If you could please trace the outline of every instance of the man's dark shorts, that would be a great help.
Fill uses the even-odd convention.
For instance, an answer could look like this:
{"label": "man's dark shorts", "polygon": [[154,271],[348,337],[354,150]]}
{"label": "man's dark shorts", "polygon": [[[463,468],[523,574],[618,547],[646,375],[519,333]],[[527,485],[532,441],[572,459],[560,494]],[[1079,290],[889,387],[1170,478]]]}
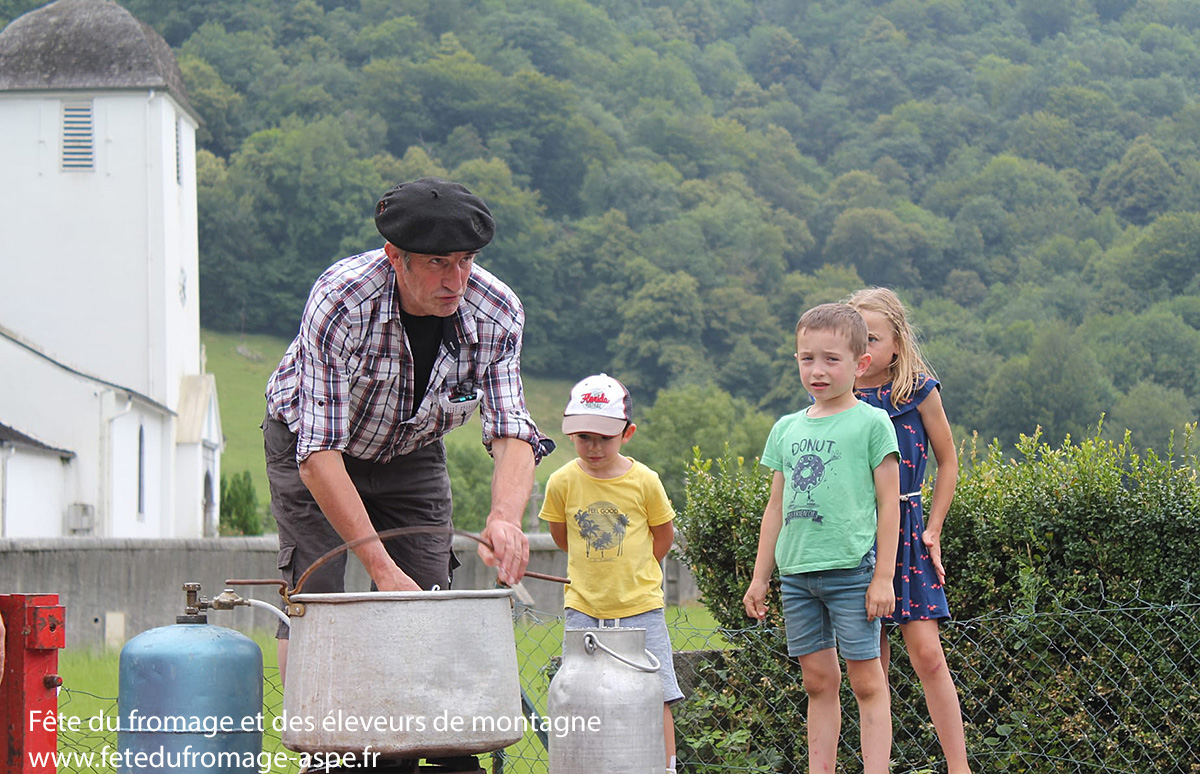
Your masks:
{"label": "man's dark shorts", "polygon": [[[451,527],[451,490],[443,442],[439,441],[385,463],[372,463],[342,455],[348,472],[362,499],[376,531],[415,525]],[[278,564],[284,580],[293,588],[298,578],[317,558],[346,542],[334,530],[300,478],[296,457],[296,435],[283,423],[268,416],[262,425],[272,512],[278,526],[280,546]],[[443,534],[402,536],[388,540],[383,544],[397,565],[424,589],[449,588],[451,572],[458,564],[451,551],[452,534],[448,531]],[[305,580],[301,593],[327,593],[343,591],[347,552],[328,559]],[[288,628],[281,623],[276,637],[287,639]]]}

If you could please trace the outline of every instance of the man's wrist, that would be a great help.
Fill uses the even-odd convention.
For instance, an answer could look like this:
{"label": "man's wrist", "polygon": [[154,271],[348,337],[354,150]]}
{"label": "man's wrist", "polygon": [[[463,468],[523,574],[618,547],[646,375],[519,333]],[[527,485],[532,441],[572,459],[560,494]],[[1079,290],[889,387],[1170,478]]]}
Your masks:
{"label": "man's wrist", "polygon": [[507,524],[522,529],[520,516],[516,515],[512,516],[502,511],[494,510],[487,515],[485,525],[490,526],[494,524]]}

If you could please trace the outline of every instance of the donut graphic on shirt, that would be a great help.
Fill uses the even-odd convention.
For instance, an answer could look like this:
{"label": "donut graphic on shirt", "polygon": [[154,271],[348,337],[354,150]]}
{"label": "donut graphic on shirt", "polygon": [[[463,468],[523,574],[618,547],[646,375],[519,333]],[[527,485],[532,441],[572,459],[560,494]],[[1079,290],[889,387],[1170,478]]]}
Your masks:
{"label": "donut graphic on shirt", "polygon": [[823,523],[823,517],[813,496],[814,491],[820,487],[829,473],[828,464],[841,457],[840,451],[835,451],[833,442],[807,439],[796,444],[794,451],[798,452],[792,467],[790,479],[791,497],[784,514],[785,525],[796,519],[805,519],[817,524]]}

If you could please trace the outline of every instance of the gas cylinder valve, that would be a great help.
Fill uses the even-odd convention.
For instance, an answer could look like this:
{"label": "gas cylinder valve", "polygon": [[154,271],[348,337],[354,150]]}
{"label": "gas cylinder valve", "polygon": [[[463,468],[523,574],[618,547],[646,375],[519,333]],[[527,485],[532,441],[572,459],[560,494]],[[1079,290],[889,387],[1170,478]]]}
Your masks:
{"label": "gas cylinder valve", "polygon": [[212,599],[209,604],[212,609],[221,610],[231,610],[238,606],[250,606],[249,600],[241,597],[230,588],[225,588],[223,592]]}
{"label": "gas cylinder valve", "polygon": [[194,582],[188,582],[183,585],[186,597],[184,614],[176,616],[176,624],[207,624],[207,617],[202,611],[209,609],[209,601],[200,595],[201,584]]}

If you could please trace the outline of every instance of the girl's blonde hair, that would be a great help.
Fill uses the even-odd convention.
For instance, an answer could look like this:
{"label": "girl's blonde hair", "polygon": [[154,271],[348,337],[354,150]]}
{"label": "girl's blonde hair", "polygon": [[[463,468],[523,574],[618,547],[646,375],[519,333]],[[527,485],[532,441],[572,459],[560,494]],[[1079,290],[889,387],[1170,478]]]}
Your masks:
{"label": "girl's blonde hair", "polygon": [[845,301],[860,312],[871,312],[882,315],[891,326],[897,343],[897,354],[889,369],[892,384],[891,403],[896,407],[908,402],[913,394],[930,378],[936,378],[936,374],[923,355],[917,340],[917,332],[908,320],[905,307],[897,295],[890,289],[877,287],[858,290]]}

